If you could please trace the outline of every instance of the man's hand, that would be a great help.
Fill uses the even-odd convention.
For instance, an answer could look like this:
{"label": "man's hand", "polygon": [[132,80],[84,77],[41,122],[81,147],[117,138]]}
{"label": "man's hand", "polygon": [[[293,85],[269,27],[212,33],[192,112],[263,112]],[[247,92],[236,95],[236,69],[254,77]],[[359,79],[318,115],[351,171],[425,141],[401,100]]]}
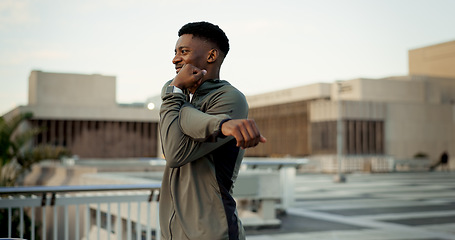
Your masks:
{"label": "man's hand", "polygon": [[266,138],[261,135],[257,126],[254,120],[250,119],[237,119],[235,120],[229,120],[223,123],[221,127],[222,133],[226,136],[234,136],[237,141],[237,147],[241,147],[243,149],[256,146],[260,143],[266,143]]}
{"label": "man's hand", "polygon": [[208,72],[206,70],[202,70],[190,64],[185,64],[173,80],[170,85],[175,86],[183,90],[183,89],[187,89],[192,93],[194,93],[197,88],[202,84],[202,80],[203,76]]}

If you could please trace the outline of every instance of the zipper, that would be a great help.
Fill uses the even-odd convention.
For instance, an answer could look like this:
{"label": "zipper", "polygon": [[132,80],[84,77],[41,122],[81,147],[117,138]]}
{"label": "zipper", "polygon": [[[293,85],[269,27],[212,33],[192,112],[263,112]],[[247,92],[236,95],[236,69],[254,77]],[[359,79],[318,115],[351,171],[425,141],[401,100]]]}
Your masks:
{"label": "zipper", "polygon": [[171,228],[171,224],[173,219],[175,215],[175,210],[174,210],[169,221],[169,226],[170,240],[174,239],[173,238],[173,236]]}
{"label": "zipper", "polygon": [[[173,169],[172,169],[170,177],[169,188],[170,195],[172,204],[174,205],[174,201],[172,193],[172,181],[175,168]],[[174,209],[171,216],[169,220],[168,228],[170,236],[170,240],[174,239],[173,238],[171,227],[172,221],[175,216],[175,207],[173,207]]]}
{"label": "zipper", "polygon": [[191,98],[191,99],[190,103],[193,104],[194,100],[195,100],[200,86],[196,89],[196,91],[195,92]]}
{"label": "zipper", "polygon": [[193,104],[196,96],[198,95],[196,95],[198,91],[196,90],[194,94],[191,96],[191,100],[190,103]]}

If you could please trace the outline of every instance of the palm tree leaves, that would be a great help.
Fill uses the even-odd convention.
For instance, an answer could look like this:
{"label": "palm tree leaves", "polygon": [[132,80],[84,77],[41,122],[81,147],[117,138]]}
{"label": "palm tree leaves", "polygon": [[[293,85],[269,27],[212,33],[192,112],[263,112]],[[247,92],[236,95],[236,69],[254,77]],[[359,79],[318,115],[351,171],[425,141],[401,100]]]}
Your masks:
{"label": "palm tree leaves", "polygon": [[2,166],[8,163],[12,160],[20,153],[21,147],[25,145],[25,143],[32,139],[35,135],[39,133],[39,129],[32,129],[26,130],[20,133],[16,131],[22,122],[32,118],[32,113],[23,113],[13,117],[13,118],[7,121],[2,117],[0,119],[0,163]]}
{"label": "palm tree leaves", "polygon": [[0,116],[0,186],[13,186],[16,182],[18,177],[20,176],[30,169],[33,164],[45,159],[59,159],[63,156],[70,156],[70,151],[62,146],[40,145],[36,146],[28,145],[32,139],[44,129],[22,126],[21,124],[33,117],[32,113],[22,113],[7,120]]}

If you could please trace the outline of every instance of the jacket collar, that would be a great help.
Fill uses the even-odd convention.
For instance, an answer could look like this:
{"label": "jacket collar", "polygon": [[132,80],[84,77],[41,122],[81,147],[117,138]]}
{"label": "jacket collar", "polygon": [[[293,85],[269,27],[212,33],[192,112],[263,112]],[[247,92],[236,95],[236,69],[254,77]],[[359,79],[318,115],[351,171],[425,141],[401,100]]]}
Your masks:
{"label": "jacket collar", "polygon": [[226,80],[213,79],[209,79],[205,81],[204,81],[195,92],[195,95],[200,95],[198,96],[204,95],[214,90],[226,85],[230,85],[229,82],[225,81]]}

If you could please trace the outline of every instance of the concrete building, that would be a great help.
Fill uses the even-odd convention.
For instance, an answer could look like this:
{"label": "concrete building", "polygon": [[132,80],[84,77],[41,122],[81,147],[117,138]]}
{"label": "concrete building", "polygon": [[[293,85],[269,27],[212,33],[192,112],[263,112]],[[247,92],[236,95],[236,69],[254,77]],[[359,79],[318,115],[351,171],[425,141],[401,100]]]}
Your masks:
{"label": "concrete building", "polygon": [[410,158],[419,153],[425,153],[433,158],[437,158],[444,150],[455,152],[455,78],[441,78],[425,76],[405,76],[380,79],[356,79],[330,84],[317,84],[279,91],[269,94],[256,95],[248,98],[251,107],[250,117],[254,118],[264,135],[268,137],[269,142],[254,149],[248,149],[248,155],[301,155],[336,154],[337,146],[336,136],[338,118],[342,118],[343,154],[352,155],[389,155],[399,158]]}
{"label": "concrete building", "polygon": [[268,143],[247,151],[247,155],[252,156],[291,155],[295,156],[329,154],[337,154],[337,120],[342,119],[342,154],[347,155],[387,155],[397,158],[411,158],[417,154],[424,153],[432,160],[437,160],[443,151],[448,151],[450,155],[455,155],[455,41],[409,50],[409,75],[379,79],[356,79],[331,83],[319,83],[247,97],[250,107],[250,117],[255,119],[262,132],[268,139]]}
{"label": "concrete building", "polygon": [[428,46],[416,49],[410,50],[408,55],[409,59],[409,75],[425,75],[429,76],[450,77],[455,77],[455,40],[430,46]]}
{"label": "concrete building", "polygon": [[[268,143],[247,150],[246,156],[274,157],[279,156],[304,156],[333,155],[337,153],[337,131],[340,130],[342,138],[341,147],[343,155],[352,156],[391,156],[395,158],[411,158],[417,154],[424,153],[432,160],[436,160],[443,151],[448,151],[450,156],[455,155],[455,67],[455,41],[409,50],[409,75],[379,79],[355,79],[330,83],[318,83],[246,97],[250,106],[250,118],[254,118],[262,132],[268,139]],[[134,105],[118,105],[115,99],[115,76],[50,73],[32,70],[29,81],[29,104],[12,110],[8,115],[13,115],[19,112],[34,112],[34,117],[30,124],[37,126],[44,126],[46,130],[35,139],[35,144],[44,143],[65,146],[83,158],[161,157],[157,128],[159,119],[158,106],[153,110],[148,110],[144,104]],[[149,98],[157,105],[158,98]],[[340,128],[336,127],[338,119],[342,123]]]}
{"label": "concrete building", "polygon": [[38,71],[32,71],[29,78],[29,94],[28,105],[19,107],[6,114],[6,118],[20,113],[33,112],[33,118],[29,124],[36,127],[40,127],[44,129],[34,140],[34,144],[46,144],[64,146],[82,158],[93,157],[97,158],[140,157],[156,157],[158,153],[158,144],[157,125],[159,117],[157,109],[151,110],[147,109],[145,104],[116,104],[116,78],[113,76],[54,73]]}

